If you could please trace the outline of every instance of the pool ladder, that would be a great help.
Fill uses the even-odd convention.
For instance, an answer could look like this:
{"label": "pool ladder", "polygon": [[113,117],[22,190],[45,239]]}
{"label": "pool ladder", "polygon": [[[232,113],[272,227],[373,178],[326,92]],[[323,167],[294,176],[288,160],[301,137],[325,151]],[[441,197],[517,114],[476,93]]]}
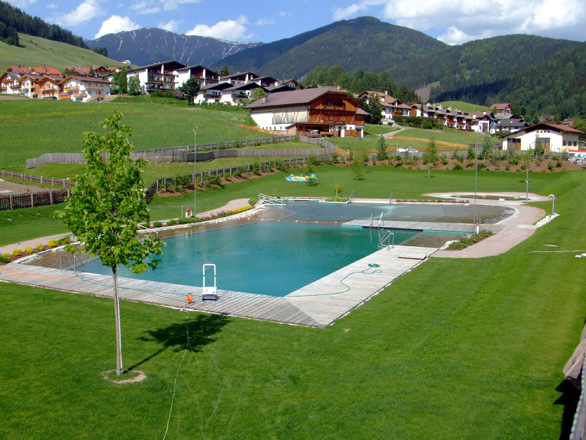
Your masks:
{"label": "pool ladder", "polygon": [[[381,249],[386,248],[388,251],[390,248],[394,248],[395,237],[394,232],[384,229],[383,212],[381,212],[378,225],[378,231],[379,241],[378,248]],[[371,228],[373,225],[373,218],[371,214]]]}

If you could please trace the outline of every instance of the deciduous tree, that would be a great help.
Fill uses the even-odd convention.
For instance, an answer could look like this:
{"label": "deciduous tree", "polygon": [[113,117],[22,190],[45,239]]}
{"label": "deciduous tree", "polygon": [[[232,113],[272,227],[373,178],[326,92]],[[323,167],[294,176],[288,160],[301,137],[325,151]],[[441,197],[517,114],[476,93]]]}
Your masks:
{"label": "deciduous tree", "polygon": [[104,265],[112,270],[115,314],[117,355],[116,374],[121,375],[123,371],[119,306],[118,266],[127,266],[135,273],[139,274],[149,269],[155,269],[162,253],[161,248],[164,244],[160,239],[152,235],[138,233],[138,224],[150,222],[143,187],[142,173],[147,163],[144,159],[132,160],[131,155],[132,145],[127,137],[131,135],[131,126],[121,124],[121,114],[116,112],[101,123],[102,127],[109,130],[104,136],[91,132],[85,134],[83,140],[83,152],[88,164],[82,175],[78,177],[77,184],[73,189],[64,209],[55,214],[61,220],[83,245],[82,247],[68,246],[72,252],[87,252],[98,256]]}

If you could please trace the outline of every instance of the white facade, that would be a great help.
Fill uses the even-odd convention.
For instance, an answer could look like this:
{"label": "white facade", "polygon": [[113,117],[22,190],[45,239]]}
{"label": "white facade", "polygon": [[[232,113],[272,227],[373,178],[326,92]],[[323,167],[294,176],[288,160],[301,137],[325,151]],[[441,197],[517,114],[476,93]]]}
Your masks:
{"label": "white facade", "polygon": [[63,84],[63,94],[61,95],[61,99],[69,99],[73,101],[84,102],[98,100],[102,97],[110,94],[111,86],[110,82],[102,80],[99,78],[85,78],[73,77],[66,80]]}
{"label": "white facade", "polygon": [[504,139],[503,148],[507,149],[510,147],[517,150],[524,150],[535,149],[538,139],[545,151],[558,152],[562,152],[577,148],[579,144],[579,136],[580,132],[577,130],[566,130],[565,127],[548,125],[544,124],[540,124],[537,126],[531,127],[509,135]]}
{"label": "white facade", "polygon": [[308,122],[309,116],[309,109],[305,106],[300,106],[296,107],[288,107],[281,111],[272,110],[251,112],[251,116],[260,129],[278,131],[287,131],[287,127],[296,123],[304,123]]}

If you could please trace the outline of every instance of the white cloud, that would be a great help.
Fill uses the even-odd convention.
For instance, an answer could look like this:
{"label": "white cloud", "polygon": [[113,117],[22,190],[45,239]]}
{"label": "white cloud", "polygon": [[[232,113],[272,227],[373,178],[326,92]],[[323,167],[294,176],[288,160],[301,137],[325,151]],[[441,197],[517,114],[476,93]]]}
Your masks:
{"label": "white cloud", "polygon": [[134,30],[139,28],[140,26],[132,21],[129,17],[123,17],[116,15],[114,15],[102,23],[100,29],[94,38],[96,39],[102,36],[107,34]]}
{"label": "white cloud", "polygon": [[486,0],[482,2],[472,2],[465,0],[425,0],[415,2],[411,0],[386,1],[383,16],[387,19],[393,20],[399,25],[423,31],[433,28],[447,30],[438,38],[451,44],[458,44],[475,39],[499,35],[521,33],[553,36],[565,31],[569,37],[572,32],[571,27],[579,28],[579,22],[586,18],[586,8],[580,0],[531,0],[520,2],[515,2],[508,0]]}
{"label": "white cloud", "polygon": [[66,14],[64,14],[56,18],[56,23],[65,26],[76,26],[84,23],[94,18],[104,14],[104,10],[101,3],[97,0],[86,0],[80,4],[76,9]]}
{"label": "white cloud", "polygon": [[158,28],[166,30],[172,32],[177,32],[178,26],[183,23],[183,20],[170,20],[169,22],[165,23],[159,23],[157,26]]}
{"label": "white cloud", "polygon": [[247,32],[248,19],[243,14],[236,20],[231,20],[221,21],[211,26],[201,24],[197,25],[191,30],[185,33],[187,35],[197,35],[232,41],[242,40],[251,38],[251,34]]}
{"label": "white cloud", "polygon": [[255,25],[260,26],[268,25],[272,25],[276,23],[276,22],[275,18],[264,19],[262,18],[255,22]]}
{"label": "white cloud", "polygon": [[371,6],[375,6],[387,3],[388,0],[364,0],[360,2],[352,4],[344,8],[334,8],[332,16],[335,21],[346,19],[359,14],[365,14]]}
{"label": "white cloud", "polygon": [[[474,2],[467,0],[362,0],[345,7],[333,8],[332,15],[334,21],[364,15],[378,15],[392,23],[421,31],[439,30],[439,39],[450,44],[460,44],[471,40],[499,35],[521,33],[579,40],[586,40],[586,29],[581,25],[586,19],[586,3],[582,0],[526,0],[522,1],[504,0],[487,0]],[[377,7],[383,6],[382,12]]]}
{"label": "white cloud", "polygon": [[162,5],[163,3],[164,10],[168,11],[177,9],[180,5],[185,4],[199,3],[202,1],[200,0],[161,0]]}
{"label": "white cloud", "polygon": [[139,1],[132,4],[129,8],[142,15],[150,14],[154,14],[160,12],[161,8],[152,1]]}
{"label": "white cloud", "polygon": [[59,6],[57,4],[53,3],[50,3],[46,5],[47,8],[52,9],[57,9]]}

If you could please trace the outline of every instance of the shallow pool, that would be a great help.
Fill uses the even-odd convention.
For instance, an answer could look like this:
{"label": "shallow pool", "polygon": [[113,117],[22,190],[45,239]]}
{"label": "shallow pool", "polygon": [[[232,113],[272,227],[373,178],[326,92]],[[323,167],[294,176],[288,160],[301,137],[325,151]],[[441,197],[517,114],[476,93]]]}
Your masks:
{"label": "shallow pool", "polygon": [[[279,296],[283,296],[378,250],[379,239],[377,230],[341,228],[341,224],[346,221],[373,218],[376,223],[382,212],[384,220],[461,221],[472,212],[464,206],[419,205],[409,206],[362,204],[328,204],[313,202],[288,202],[285,207],[268,208],[259,218],[231,223],[235,226],[212,230],[202,226],[173,232],[175,236],[164,238],[167,244],[165,248],[162,262],[155,271],[142,273],[141,279],[202,287],[202,266],[208,262],[217,266],[217,289]],[[109,274],[109,269],[102,267],[98,258],[85,263],[85,272]],[[396,244],[410,241],[420,233],[414,231],[394,231]],[[499,216],[502,211],[485,210],[483,216]],[[127,277],[137,277],[123,267],[119,275]],[[207,273],[206,285],[211,283],[211,273]]]}

